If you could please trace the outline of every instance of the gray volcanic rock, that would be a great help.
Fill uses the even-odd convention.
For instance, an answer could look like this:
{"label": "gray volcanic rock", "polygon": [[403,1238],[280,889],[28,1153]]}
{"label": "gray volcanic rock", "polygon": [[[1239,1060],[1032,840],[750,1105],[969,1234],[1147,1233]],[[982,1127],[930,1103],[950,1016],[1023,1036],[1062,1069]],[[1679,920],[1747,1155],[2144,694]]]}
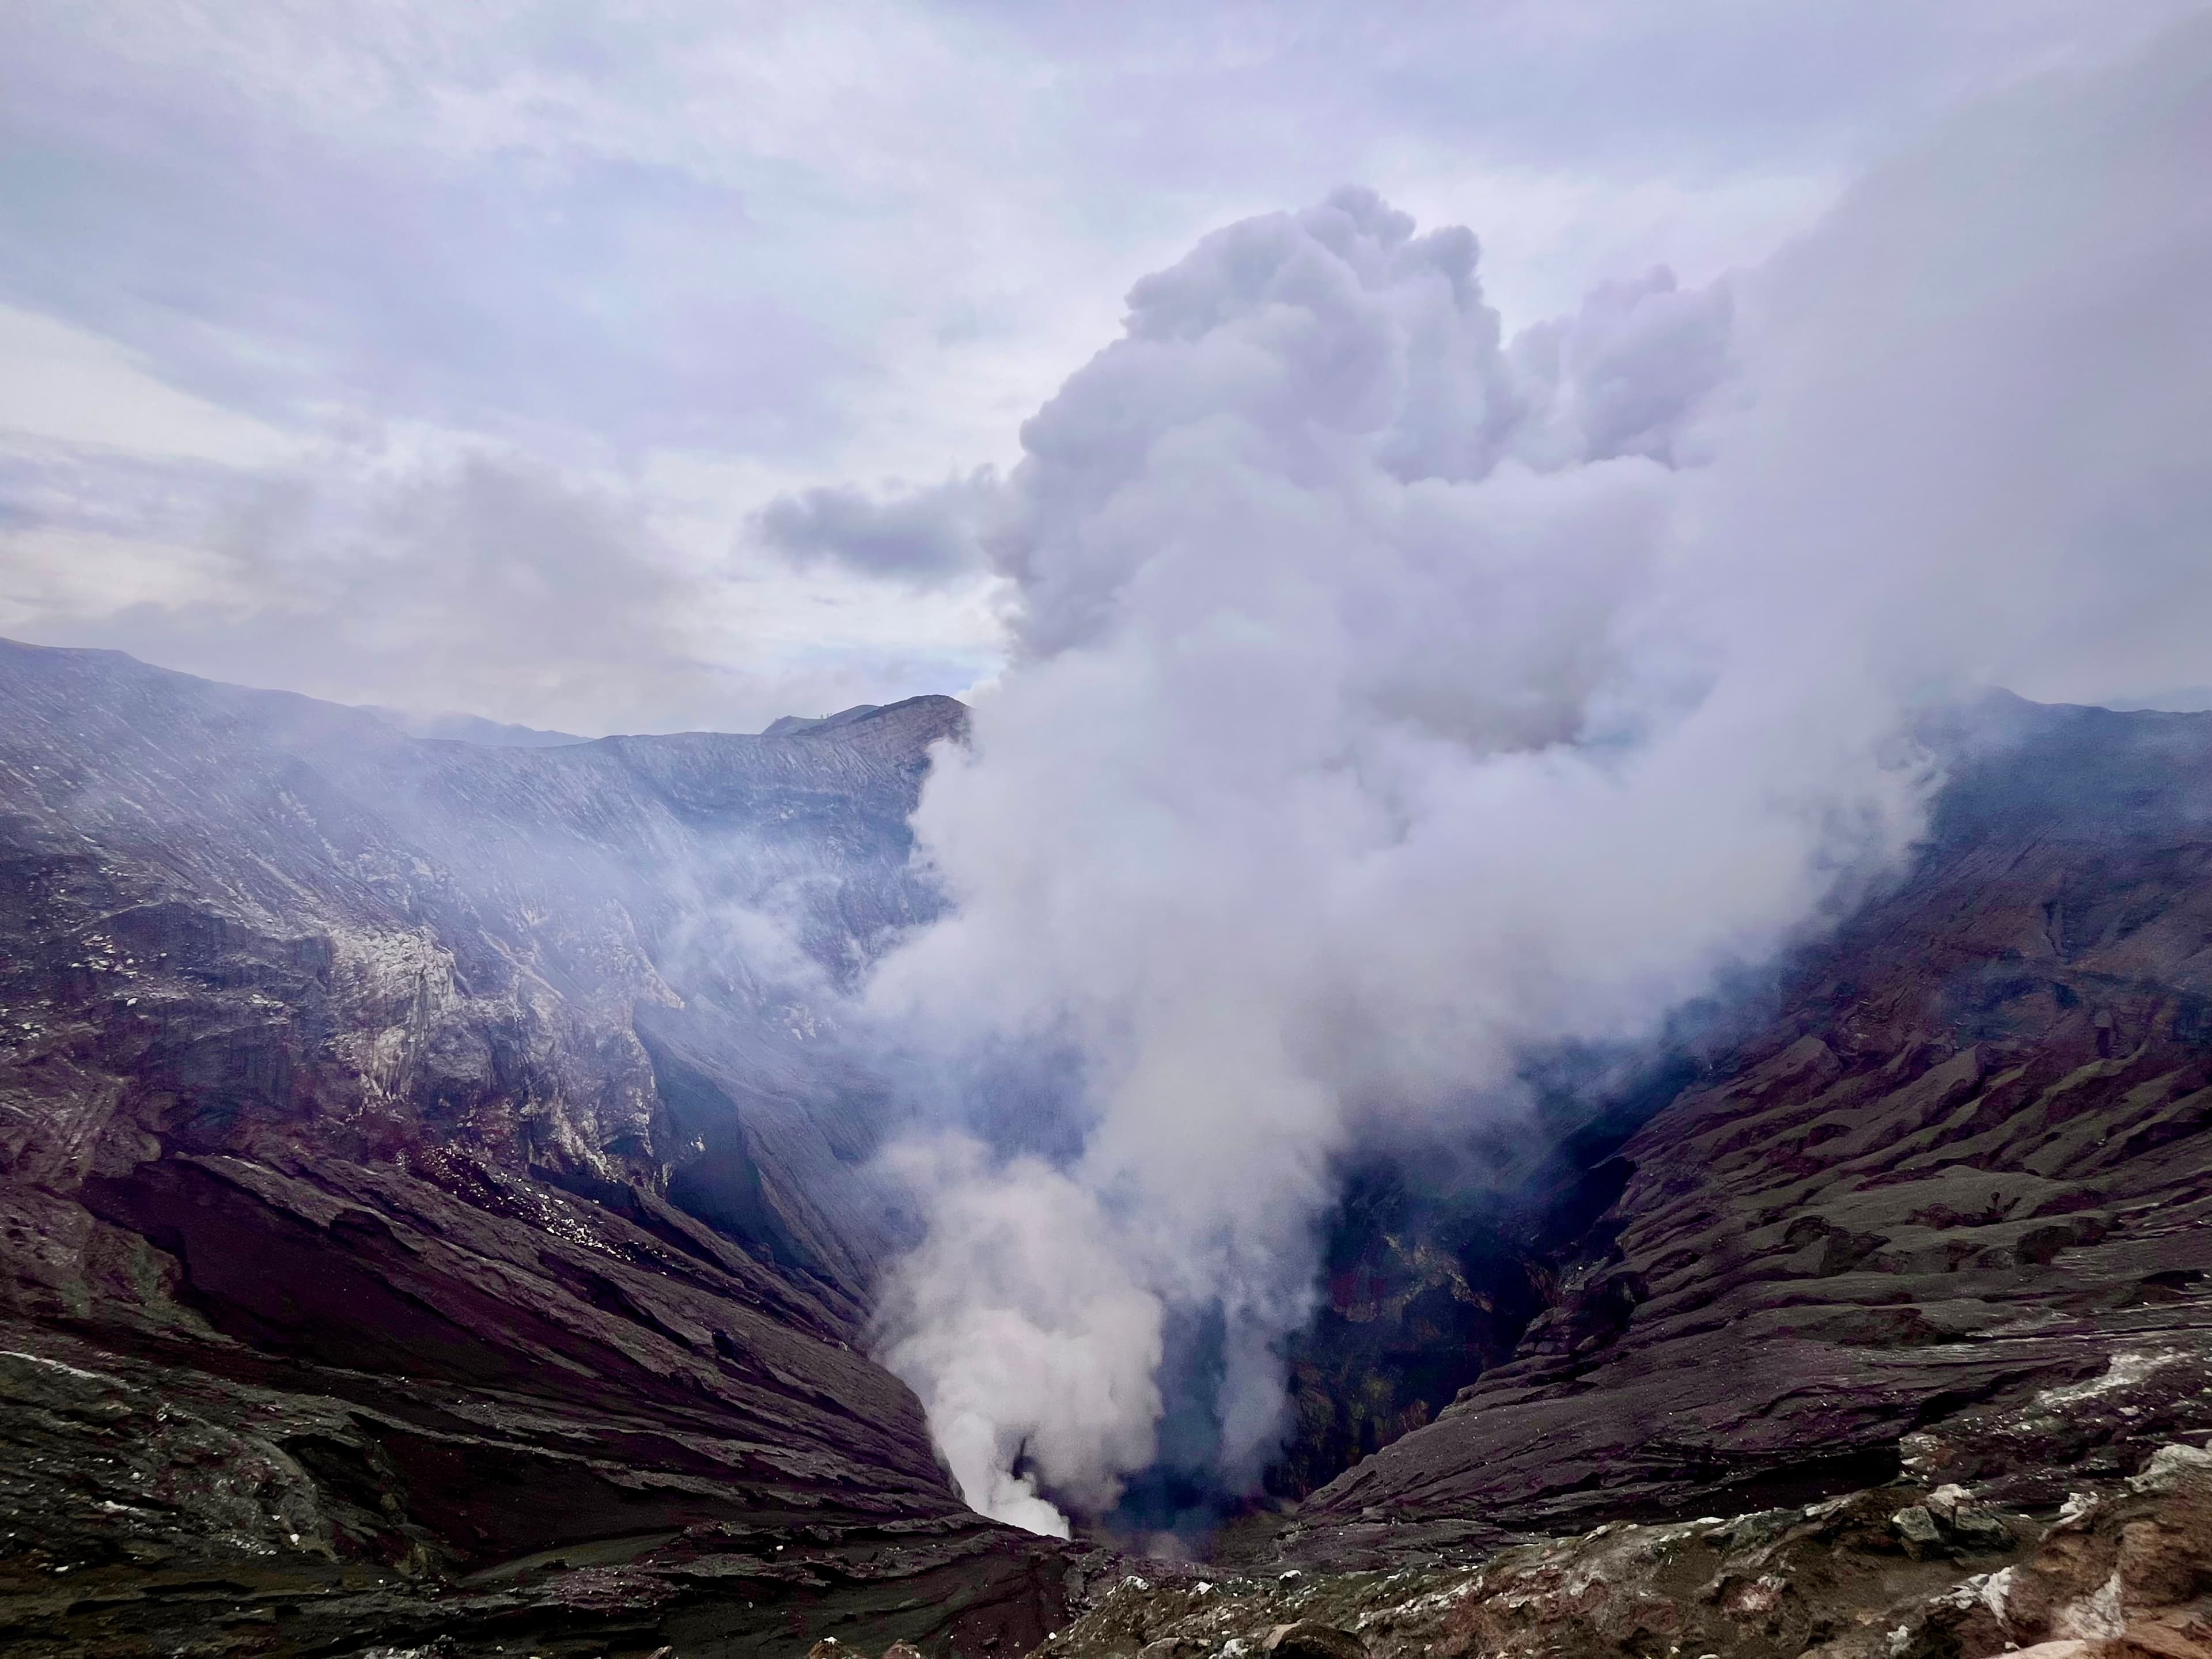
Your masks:
{"label": "gray volcanic rock", "polygon": [[0,646],[0,1626],[11,1653],[337,1652],[447,1641],[457,1650],[751,1652],[833,1631],[929,1638],[963,1652],[1034,1640],[1059,1620],[1060,1553],[969,1514],[936,1461],[911,1393],[857,1352],[869,1276],[897,1219],[861,1172],[880,1122],[882,1085],[841,1050],[825,995],[934,902],[906,871],[906,821],[933,743],[961,732],[961,705],[926,698],[781,738],[697,734],[521,750],[408,738],[371,714],[163,673],[117,655]]}
{"label": "gray volcanic rock", "polygon": [[[1948,738],[1959,758],[1917,868],[1795,965],[1772,1022],[1651,1119],[1622,1150],[1626,1188],[1510,1362],[1484,1373],[1440,1415],[1319,1490],[1301,1509],[1293,1553],[1347,1561],[1516,1534],[1799,1501],[1889,1479],[1906,1457],[1994,1484],[2014,1502],[2056,1502],[2081,1470],[2130,1474],[2161,1436],[2212,1428],[2212,719],[2005,704]],[[2057,1389],[2110,1390],[2139,1375],[2155,1385],[2142,1400],[2087,1414],[2039,1408]]]}
{"label": "gray volcanic rock", "polygon": [[2183,1443],[2159,1446],[2137,1477],[2077,1492],[2059,1514],[2037,1516],[2007,1510],[1961,1486],[1888,1485],[1804,1505],[1666,1523],[1605,1523],[1578,1536],[1530,1541],[1483,1558],[1434,1561],[1391,1571],[1247,1575],[1148,1566],[1100,1588],[1076,1622],[1039,1650],[1040,1659],[1183,1659],[1283,1651],[1291,1632],[1315,1632],[1308,1648],[1355,1659],[1618,1659],[1619,1656],[1699,1655],[1714,1659],[1992,1659],[2017,1651],[2042,1659],[2202,1659],[2212,1654],[2212,1454]]}

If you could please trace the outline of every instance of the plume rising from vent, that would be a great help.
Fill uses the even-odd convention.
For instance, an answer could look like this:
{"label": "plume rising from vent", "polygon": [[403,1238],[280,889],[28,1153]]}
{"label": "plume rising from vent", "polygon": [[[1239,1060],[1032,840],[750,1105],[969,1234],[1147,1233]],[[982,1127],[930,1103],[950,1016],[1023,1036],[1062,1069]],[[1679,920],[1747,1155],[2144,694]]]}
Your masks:
{"label": "plume rising from vent", "polygon": [[1691,291],[1660,273],[1599,291],[1577,315],[1504,338],[1466,230],[1426,234],[1367,191],[1230,227],[1131,292],[1127,327],[1028,422],[1012,474],[963,482],[956,514],[930,520],[937,560],[962,537],[1018,587],[1019,659],[975,709],[972,750],[943,754],[915,821],[953,911],[883,963],[871,997],[951,1056],[1024,1046],[1071,1057],[1063,1145],[1042,1158],[951,1127],[904,1155],[931,1228],[889,1286],[882,1352],[921,1394],[969,1501],[1024,1526],[1064,1528],[1047,1495],[1096,1511],[1156,1455],[1163,1329],[1196,1315],[1219,1333],[1214,1466],[1231,1486],[1254,1478],[1282,1432],[1278,1340],[1305,1318],[1334,1160],[1391,1127],[1510,1109],[1516,1059],[1535,1044],[1634,1036],[1731,964],[1765,958],[1911,844],[1934,776],[1902,732],[1912,708],[1980,684],[2092,696],[2122,674],[2185,680],[2212,607],[2212,217],[2196,163],[2212,150],[2212,34],[2197,27],[2124,70],[2018,91],[1865,181],[1812,236],[1763,270]]}

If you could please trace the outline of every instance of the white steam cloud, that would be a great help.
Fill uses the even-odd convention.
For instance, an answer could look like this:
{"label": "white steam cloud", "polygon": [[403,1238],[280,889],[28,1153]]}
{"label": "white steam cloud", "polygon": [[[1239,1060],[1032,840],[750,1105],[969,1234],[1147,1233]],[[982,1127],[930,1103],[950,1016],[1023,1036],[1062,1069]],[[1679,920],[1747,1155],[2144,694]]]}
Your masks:
{"label": "white steam cloud", "polygon": [[2212,34],[2198,27],[2125,71],[2016,93],[1861,186],[1812,239],[1734,287],[1681,293],[1662,274],[1602,290],[1576,316],[1503,341],[1465,230],[1427,234],[1365,191],[1228,228],[1132,292],[1127,328],[1024,428],[1024,459],[969,518],[1020,594],[1021,658],[975,712],[972,753],[942,756],[916,821],[956,908],[882,966],[872,995],[951,1050],[1054,1044],[1080,1059],[1079,1150],[1051,1161],[949,1138],[906,1157],[932,1227],[889,1287],[883,1354],[919,1390],[969,1501],[1023,1526],[1065,1530],[1046,1493],[1095,1512],[1154,1456],[1164,1320],[1207,1310],[1224,1332],[1218,1463],[1224,1480],[1250,1479],[1278,1444],[1284,1389],[1272,1345],[1306,1317],[1333,1158],[1389,1120],[1443,1121],[1497,1097],[1530,1044],[1641,1032],[1728,964],[1770,956],[1849,879],[1907,846],[1934,779],[1898,733],[1914,705],[1978,684],[2095,692],[2112,671],[2198,681],[2212,603]]}

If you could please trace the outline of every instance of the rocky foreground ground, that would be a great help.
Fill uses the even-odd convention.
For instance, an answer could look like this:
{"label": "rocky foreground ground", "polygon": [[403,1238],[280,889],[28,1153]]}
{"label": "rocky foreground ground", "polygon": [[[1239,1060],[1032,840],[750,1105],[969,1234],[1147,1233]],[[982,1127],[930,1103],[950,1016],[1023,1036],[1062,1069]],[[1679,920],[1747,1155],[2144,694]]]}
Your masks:
{"label": "rocky foreground ground", "polygon": [[[1804,1504],[1655,1523],[1607,1522],[1575,1536],[1531,1539],[1492,1552],[1431,1545],[1389,1571],[1328,1571],[1285,1566],[1231,1573],[1155,1563],[1102,1578],[1075,1620],[1040,1648],[1041,1659],[1252,1659],[1267,1653],[1301,1659],[1582,1659],[1618,1654],[1658,1659],[1985,1659],[2019,1650],[2045,1659],[2198,1659],[2212,1651],[2212,1452],[2203,1444],[2212,1418],[2212,1372],[2201,1352],[2121,1355],[2098,1377],[1912,1440],[1899,1480]],[[2025,1457],[1993,1479],[1946,1479],[2000,1455],[2008,1443],[2014,1452],[2069,1449],[2073,1488],[2050,1503],[2023,1480]]]}
{"label": "rocky foreground ground", "polygon": [[1516,1546],[1477,1564],[1407,1566],[1388,1572],[1212,1577],[1162,1569],[1119,1577],[1081,1618],[1038,1650],[1052,1659],[1232,1659],[1269,1653],[1297,1659],[1576,1658],[1613,1655],[1698,1659],[1985,1659],[2019,1650],[2045,1658],[2198,1659],[2212,1644],[2212,1451],[2172,1443],[2130,1480],[2073,1493],[2055,1516],[2040,1517],[1979,1501],[1967,1487],[1899,1483],[1802,1506],[1656,1525],[1608,1523],[1580,1536]]}

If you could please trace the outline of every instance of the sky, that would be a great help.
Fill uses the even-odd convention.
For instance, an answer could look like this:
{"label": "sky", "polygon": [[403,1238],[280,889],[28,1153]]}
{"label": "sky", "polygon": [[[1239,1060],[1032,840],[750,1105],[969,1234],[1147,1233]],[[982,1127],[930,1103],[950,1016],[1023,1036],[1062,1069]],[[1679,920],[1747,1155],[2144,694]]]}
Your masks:
{"label": "sky", "polygon": [[1510,334],[1575,310],[1593,287],[1667,266],[1686,291],[1768,258],[1816,223],[1850,180],[1972,100],[2044,71],[2112,59],[2195,6],[2180,0],[1494,0],[1424,4],[727,3],[726,0],[489,0],[478,6],[8,0],[0,75],[0,635],[44,643],[119,647],[168,667],[333,698],[576,730],[756,729],[777,715],[990,686],[1024,642],[1023,599],[1005,572],[932,550],[995,500],[990,479],[1020,459],[1024,422],[1121,330],[1132,288],[1223,225],[1367,185],[1424,227],[1470,227],[1484,295]]}

